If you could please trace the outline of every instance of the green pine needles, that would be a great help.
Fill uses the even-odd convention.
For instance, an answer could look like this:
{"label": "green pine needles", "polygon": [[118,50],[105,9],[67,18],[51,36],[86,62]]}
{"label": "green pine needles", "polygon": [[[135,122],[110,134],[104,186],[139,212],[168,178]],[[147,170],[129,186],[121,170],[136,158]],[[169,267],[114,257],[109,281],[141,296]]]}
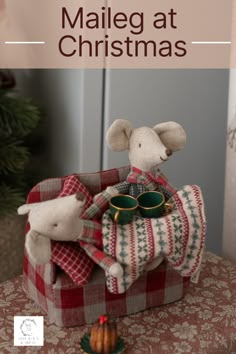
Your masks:
{"label": "green pine needles", "polygon": [[22,98],[17,94],[13,88],[14,85],[4,86],[0,81],[0,217],[1,217],[16,211],[18,206],[25,201],[25,192],[27,189],[27,185],[25,177],[25,170],[30,158],[30,150],[26,142],[27,137],[31,134],[38,124],[40,117],[40,113],[38,107],[33,104],[31,100]]}

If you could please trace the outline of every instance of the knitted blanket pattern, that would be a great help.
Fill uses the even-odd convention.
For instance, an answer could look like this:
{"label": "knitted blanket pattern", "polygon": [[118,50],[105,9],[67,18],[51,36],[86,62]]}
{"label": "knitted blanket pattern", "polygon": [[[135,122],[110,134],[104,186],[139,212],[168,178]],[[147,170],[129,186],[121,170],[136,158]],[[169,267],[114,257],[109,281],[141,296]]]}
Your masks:
{"label": "knitted blanket pattern", "polygon": [[165,216],[158,218],[143,218],[139,216],[135,216],[132,222],[126,225],[115,224],[111,219],[109,210],[104,213],[102,221],[103,247],[104,251],[119,262],[122,266],[124,270],[123,276],[119,278],[115,278],[107,274],[107,286],[110,292],[115,293],[124,293],[145,270],[146,266],[156,257],[163,255],[170,265],[183,276],[190,277],[194,277],[199,272],[205,243],[206,226],[206,222],[203,197],[200,188],[195,185],[187,185],[175,193],[169,201],[174,207],[172,212]]}

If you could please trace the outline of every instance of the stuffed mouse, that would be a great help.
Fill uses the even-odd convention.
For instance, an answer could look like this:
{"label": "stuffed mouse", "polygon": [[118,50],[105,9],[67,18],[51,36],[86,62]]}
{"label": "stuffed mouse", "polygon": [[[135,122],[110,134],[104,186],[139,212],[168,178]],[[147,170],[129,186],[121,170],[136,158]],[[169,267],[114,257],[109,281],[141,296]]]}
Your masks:
{"label": "stuffed mouse", "polygon": [[[159,169],[159,165],[167,161],[172,154],[177,151],[184,148],[186,141],[186,135],[185,131],[181,125],[172,121],[160,123],[151,128],[145,126],[134,129],[128,120],[120,119],[116,119],[112,124],[108,130],[106,136],[106,140],[109,147],[114,151],[119,151],[128,150],[131,170],[125,181],[113,186],[108,187],[105,191],[94,198],[95,204],[100,204],[103,213],[108,206],[108,201],[117,194],[128,194],[137,197],[141,192],[156,190],[163,192],[165,199],[169,199],[173,195],[165,188],[166,182]],[[145,269],[149,270],[156,268],[162,261],[164,257],[160,256],[152,261]],[[94,207],[91,207],[87,212],[90,217],[94,217]],[[98,209],[96,211],[98,216]]]}
{"label": "stuffed mouse", "polygon": [[36,263],[43,264],[49,262],[51,258],[51,240],[56,241],[71,241],[78,242],[83,250],[110,275],[117,276],[121,276],[123,272],[122,267],[110,257],[105,254],[102,250],[102,245],[101,222],[90,220],[85,220],[81,218],[81,211],[85,202],[84,196],[80,193],[76,193],[65,197],[53,199],[38,203],[24,204],[18,208],[18,215],[28,214],[28,221],[30,225],[30,229],[26,236],[26,241],[25,245],[29,255]]}

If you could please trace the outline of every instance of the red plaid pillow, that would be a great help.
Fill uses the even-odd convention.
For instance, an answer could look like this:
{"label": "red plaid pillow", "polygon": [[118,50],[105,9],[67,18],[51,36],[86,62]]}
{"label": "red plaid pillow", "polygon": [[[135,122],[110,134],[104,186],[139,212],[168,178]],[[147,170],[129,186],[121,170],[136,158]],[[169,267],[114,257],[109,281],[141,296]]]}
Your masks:
{"label": "red plaid pillow", "polygon": [[[88,256],[78,243],[74,242],[66,242],[52,241],[52,251],[51,260],[67,273],[71,278],[77,285],[82,286],[87,283],[93,271],[94,263]],[[88,208],[92,203],[93,199],[91,195],[83,184],[73,175],[66,177],[64,183],[63,188],[58,198],[62,197],[80,192],[84,194],[86,198],[84,209]]]}
{"label": "red plaid pillow", "polygon": [[93,198],[89,191],[87,189],[78,179],[75,175],[71,175],[67,177],[66,178],[64,182],[63,187],[63,188],[61,192],[58,197],[62,197],[74,194],[78,192],[80,192],[85,196],[86,200],[86,201],[81,214],[93,203]]}

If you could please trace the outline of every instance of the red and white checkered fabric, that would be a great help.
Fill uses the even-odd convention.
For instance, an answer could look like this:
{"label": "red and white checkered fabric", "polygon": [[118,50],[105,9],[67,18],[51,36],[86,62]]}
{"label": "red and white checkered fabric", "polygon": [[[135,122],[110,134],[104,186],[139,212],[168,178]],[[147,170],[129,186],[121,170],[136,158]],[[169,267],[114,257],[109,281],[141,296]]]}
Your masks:
{"label": "red and white checkered fabric", "polygon": [[[185,289],[189,282],[189,278],[184,278],[164,263],[159,267],[153,271],[144,274],[123,294],[113,294],[109,293],[106,287],[105,272],[97,267],[93,273],[89,282],[83,286],[79,286],[63,271],[60,262],[61,253],[56,254],[57,248],[53,249],[53,253],[57,260],[59,266],[53,261],[45,265],[37,265],[32,263],[25,250],[24,265],[24,275],[23,286],[27,294],[47,312],[50,320],[60,326],[70,326],[81,325],[95,321],[101,313],[109,313],[115,317],[133,313],[152,307],[175,301],[183,297]],[[128,166],[126,167],[93,173],[74,175],[87,189],[92,196],[104,190],[109,185],[115,184],[125,180],[130,170]],[[74,186],[75,181],[67,177],[49,179],[40,183],[33,188],[28,197],[27,203],[38,202],[55,198],[69,190],[75,190],[69,186]],[[81,282],[85,275],[81,274]]]}
{"label": "red and white checkered fabric", "polygon": [[24,264],[24,289],[29,296],[47,312],[50,321],[61,327],[67,327],[87,324],[93,322],[99,317],[101,313],[108,313],[113,317],[117,317],[126,315],[179,300],[184,296],[190,280],[182,277],[170,267],[164,263],[154,270],[144,274],[123,294],[112,294],[107,290],[104,273],[100,268],[96,269],[88,283],[82,287],[77,287],[64,272],[57,272],[54,283],[49,284],[44,280],[48,277],[50,270],[50,266],[43,267],[38,265],[35,272],[35,268],[26,256]]}
{"label": "red and white checkered fabric", "polygon": [[[51,260],[67,273],[77,285],[82,286],[87,283],[92,273],[94,267],[94,263],[91,259],[80,246],[77,242],[63,242],[53,241],[51,243],[52,247],[52,251]],[[93,200],[91,195],[86,188],[78,179],[75,175],[66,177],[64,182],[62,190],[58,197],[62,197],[74,194],[77,192],[83,193],[86,198],[86,201],[84,206],[82,212],[88,208],[92,204]]]}

